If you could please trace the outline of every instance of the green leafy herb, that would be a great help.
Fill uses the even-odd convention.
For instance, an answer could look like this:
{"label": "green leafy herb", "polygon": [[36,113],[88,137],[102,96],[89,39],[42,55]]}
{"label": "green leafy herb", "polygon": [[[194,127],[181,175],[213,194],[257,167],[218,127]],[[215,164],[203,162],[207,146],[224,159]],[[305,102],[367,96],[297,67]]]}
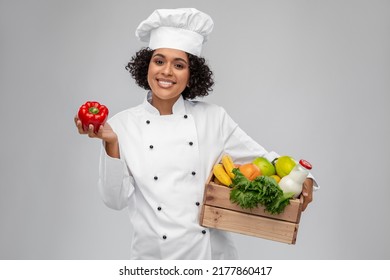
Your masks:
{"label": "green leafy herb", "polygon": [[286,206],[290,204],[290,200],[294,195],[296,193],[292,192],[287,192],[289,193],[283,193],[282,196],[278,196],[278,198],[274,201],[266,206],[266,210],[272,214],[279,214],[283,212]]}
{"label": "green leafy herb", "polygon": [[242,209],[251,209],[259,206],[260,205],[266,208],[264,209],[272,214],[278,214],[283,212],[286,206],[290,203],[290,199],[295,194],[291,193],[284,193],[274,179],[267,176],[259,176],[252,181],[248,179],[242,174],[238,168],[234,168],[232,172],[236,175],[233,180],[232,187],[230,194],[230,200],[234,203],[238,204]]}

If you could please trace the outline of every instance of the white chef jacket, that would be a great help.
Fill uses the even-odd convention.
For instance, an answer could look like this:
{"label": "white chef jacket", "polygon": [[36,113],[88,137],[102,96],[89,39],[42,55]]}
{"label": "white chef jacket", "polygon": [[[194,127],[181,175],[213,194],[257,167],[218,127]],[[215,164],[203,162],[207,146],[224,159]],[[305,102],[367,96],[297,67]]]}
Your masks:
{"label": "white chef jacket", "polygon": [[119,112],[108,121],[118,137],[120,149],[120,159],[110,158],[102,147],[100,165],[99,188],[104,202],[108,207],[119,210],[128,207],[133,230],[130,259],[237,259],[237,253],[228,232],[202,227],[199,223],[199,213],[201,209],[205,184],[214,164],[219,161],[223,153],[229,153],[236,163],[250,162],[255,156],[265,156],[271,160],[278,155],[273,152],[269,153],[239,128],[222,107],[201,101],[188,101],[180,97],[173,107],[173,115],[160,115],[158,110],[150,104],[151,93],[141,105]]}

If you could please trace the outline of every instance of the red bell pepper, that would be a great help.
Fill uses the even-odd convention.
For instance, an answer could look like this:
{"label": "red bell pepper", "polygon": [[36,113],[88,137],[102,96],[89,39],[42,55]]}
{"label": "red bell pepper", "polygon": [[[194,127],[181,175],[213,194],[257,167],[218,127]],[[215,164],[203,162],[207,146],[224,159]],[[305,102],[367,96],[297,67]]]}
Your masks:
{"label": "red bell pepper", "polygon": [[87,131],[90,124],[94,125],[94,132],[97,133],[100,127],[100,125],[104,125],[107,119],[109,112],[108,108],[104,105],[100,104],[99,102],[93,101],[87,101],[86,103],[81,106],[78,113],[78,117],[81,121],[83,125],[83,130]]}

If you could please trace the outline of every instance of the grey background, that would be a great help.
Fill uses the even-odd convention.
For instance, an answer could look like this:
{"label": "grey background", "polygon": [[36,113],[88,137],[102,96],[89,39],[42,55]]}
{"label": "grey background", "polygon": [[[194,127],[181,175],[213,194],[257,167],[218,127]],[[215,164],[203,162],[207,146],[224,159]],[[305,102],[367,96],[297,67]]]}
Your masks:
{"label": "grey background", "polygon": [[315,195],[314,201],[303,214],[295,246],[234,234],[241,258],[246,259],[390,259],[389,183],[390,153],[389,103],[390,99],[390,1],[254,1],[152,1],[54,0],[0,0],[0,117],[1,121],[0,158],[0,259],[128,259],[131,231],[126,210],[116,211],[107,208],[100,199],[97,189],[99,141],[78,135],[72,120],[79,106],[86,100],[95,99],[110,107],[111,115],[142,102],[145,92],[137,87],[124,68],[130,57],[143,45],[134,36],[135,27],[156,8],[195,7],[210,14],[215,22],[215,29],[203,53],[215,73],[216,83],[214,93],[204,100],[222,105],[247,133],[268,149],[311,161],[314,167],[313,172],[322,188]]}

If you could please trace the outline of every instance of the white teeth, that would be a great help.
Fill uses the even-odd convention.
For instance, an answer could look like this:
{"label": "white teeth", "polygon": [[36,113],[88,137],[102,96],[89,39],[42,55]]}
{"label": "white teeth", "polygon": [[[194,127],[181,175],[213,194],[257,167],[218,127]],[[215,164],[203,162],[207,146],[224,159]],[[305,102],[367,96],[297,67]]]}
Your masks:
{"label": "white teeth", "polygon": [[164,81],[160,81],[162,80],[158,81],[158,83],[166,86],[174,84],[172,83],[174,82]]}

